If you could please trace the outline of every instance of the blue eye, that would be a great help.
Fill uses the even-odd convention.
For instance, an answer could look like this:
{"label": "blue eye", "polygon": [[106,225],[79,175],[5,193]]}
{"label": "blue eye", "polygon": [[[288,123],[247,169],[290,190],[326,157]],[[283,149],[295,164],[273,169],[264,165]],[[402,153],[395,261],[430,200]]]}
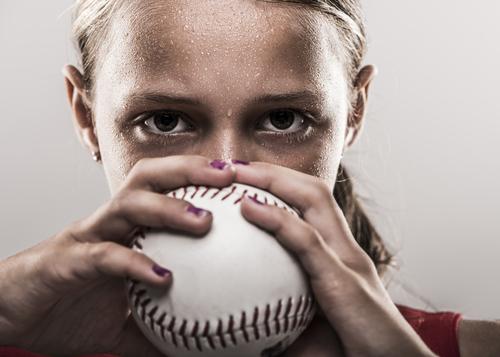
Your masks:
{"label": "blue eye", "polygon": [[285,134],[297,132],[301,130],[306,120],[302,114],[292,110],[277,110],[269,113],[266,117],[261,123],[261,127],[267,130],[273,131]]}
{"label": "blue eye", "polygon": [[180,114],[173,112],[155,112],[148,115],[146,120],[144,120],[144,124],[150,128],[151,128],[154,133],[163,134],[170,134],[180,132],[185,130],[190,129],[190,125],[182,119]]}

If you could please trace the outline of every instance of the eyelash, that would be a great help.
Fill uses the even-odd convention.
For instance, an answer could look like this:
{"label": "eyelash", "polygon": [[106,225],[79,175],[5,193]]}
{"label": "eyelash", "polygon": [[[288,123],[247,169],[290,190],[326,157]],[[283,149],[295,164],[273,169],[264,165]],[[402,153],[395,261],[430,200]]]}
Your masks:
{"label": "eyelash", "polygon": [[[275,138],[277,137],[286,141],[287,144],[290,144],[302,142],[308,139],[312,134],[314,115],[304,110],[293,108],[285,108],[281,109],[275,109],[265,114],[264,118],[275,112],[286,112],[288,111],[300,115],[303,119],[301,124],[301,129],[291,132],[268,131],[265,135],[271,136]],[[181,135],[178,133],[170,133],[159,134],[151,131],[151,128],[145,122],[150,119],[154,118],[155,115],[163,113],[174,114],[180,118],[186,125],[192,129],[193,125],[183,117],[182,113],[174,110],[160,110],[156,111],[146,112],[138,117],[139,124],[142,129],[165,140],[171,140],[173,136]],[[263,120],[259,120],[259,124],[264,121]]]}

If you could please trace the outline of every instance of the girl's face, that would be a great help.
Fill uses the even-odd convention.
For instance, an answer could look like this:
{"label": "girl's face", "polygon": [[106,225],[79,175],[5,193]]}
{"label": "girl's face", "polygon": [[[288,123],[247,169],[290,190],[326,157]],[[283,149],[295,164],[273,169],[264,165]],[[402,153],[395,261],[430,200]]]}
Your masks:
{"label": "girl's face", "polygon": [[107,39],[101,47],[96,68],[94,95],[91,104],[98,144],[111,193],[117,190],[131,168],[140,158],[187,154],[200,154],[214,159],[264,161],[285,166],[323,178],[333,187],[339,163],[349,129],[346,124],[349,113],[347,80],[341,53],[342,48],[335,29],[320,13],[311,12],[292,4],[242,0],[186,1],[149,0],[122,6],[114,15]]}

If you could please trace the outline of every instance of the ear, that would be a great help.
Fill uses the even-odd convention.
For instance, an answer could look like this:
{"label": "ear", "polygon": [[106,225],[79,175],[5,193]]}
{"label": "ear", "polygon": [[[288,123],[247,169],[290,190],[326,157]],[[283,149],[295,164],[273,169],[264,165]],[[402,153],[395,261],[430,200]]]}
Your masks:
{"label": "ear", "polygon": [[75,130],[81,144],[88,148],[91,153],[99,151],[98,141],[96,131],[92,117],[91,104],[86,92],[82,75],[78,69],[71,65],[65,65],[62,70],[64,77],[68,100],[71,108]]}
{"label": "ear", "polygon": [[367,106],[368,94],[370,85],[377,73],[377,69],[372,65],[367,65],[361,69],[357,76],[354,84],[353,93],[354,102],[352,104],[352,110],[349,116],[345,139],[344,150],[353,144],[361,132],[363,127]]}

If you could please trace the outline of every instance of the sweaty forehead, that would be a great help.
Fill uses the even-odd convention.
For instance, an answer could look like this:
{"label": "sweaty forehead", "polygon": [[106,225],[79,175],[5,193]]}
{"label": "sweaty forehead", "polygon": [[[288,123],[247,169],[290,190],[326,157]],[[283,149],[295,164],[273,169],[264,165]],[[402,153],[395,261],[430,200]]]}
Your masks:
{"label": "sweaty forehead", "polygon": [[332,44],[336,43],[336,32],[318,12],[286,2],[271,3],[258,0],[187,0],[179,1],[157,0],[127,1],[115,14],[112,23],[104,69],[115,78],[125,79],[136,86],[161,80],[165,84],[172,83],[190,90],[204,82],[231,87],[246,85],[255,87],[257,81],[276,78],[289,83],[309,83],[312,87],[328,78],[328,64],[340,61],[338,52]]}

